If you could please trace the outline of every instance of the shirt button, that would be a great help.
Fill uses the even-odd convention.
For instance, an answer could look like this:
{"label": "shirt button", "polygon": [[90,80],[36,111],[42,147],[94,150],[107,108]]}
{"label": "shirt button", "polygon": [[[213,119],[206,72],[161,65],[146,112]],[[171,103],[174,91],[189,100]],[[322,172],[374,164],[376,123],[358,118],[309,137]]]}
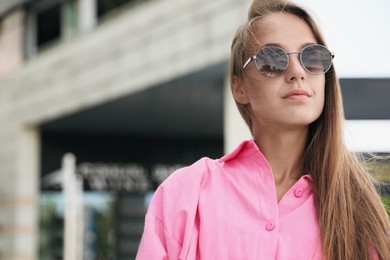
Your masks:
{"label": "shirt button", "polygon": [[267,231],[271,231],[275,228],[275,224],[271,222],[266,225],[266,229]]}
{"label": "shirt button", "polygon": [[298,188],[294,191],[294,195],[298,198],[302,197],[303,193],[303,190],[299,188]]}

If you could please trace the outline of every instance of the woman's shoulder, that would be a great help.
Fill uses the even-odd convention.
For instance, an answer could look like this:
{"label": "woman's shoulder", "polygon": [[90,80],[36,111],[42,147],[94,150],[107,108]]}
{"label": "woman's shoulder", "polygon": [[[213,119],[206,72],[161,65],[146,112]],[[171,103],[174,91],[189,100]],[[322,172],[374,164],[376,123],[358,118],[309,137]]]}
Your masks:
{"label": "woman's shoulder", "polygon": [[[237,163],[243,163],[243,159],[259,153],[259,150],[253,141],[244,141],[235,149],[230,153],[218,159],[213,159],[206,157],[200,159],[191,165],[186,167],[181,168],[172,173],[157,189],[156,193],[162,196],[173,198],[177,197],[179,200],[183,194],[186,198],[191,194],[195,196],[201,191],[202,186],[205,186],[214,175],[221,175],[218,173],[224,173],[235,167]],[[230,167],[224,167],[228,164]]]}
{"label": "woman's shoulder", "polygon": [[[259,153],[256,145],[250,141],[246,141],[233,151],[227,155],[219,159],[213,159],[206,157],[200,159],[191,165],[186,167],[181,168],[172,173],[157,189],[148,208],[148,213],[166,224],[166,228],[173,229],[170,225],[175,226],[178,222],[183,221],[182,217],[185,215],[186,222],[188,217],[194,217],[198,206],[200,196],[203,192],[212,190],[225,183],[226,179],[233,180],[232,176],[241,176],[235,173],[237,168],[243,170],[242,165],[246,165],[249,157]],[[259,158],[253,157],[257,160]]]}
{"label": "woman's shoulder", "polygon": [[180,215],[179,212],[185,213],[185,215],[190,216],[196,211],[199,195],[202,189],[202,183],[211,170],[218,161],[206,157],[197,161],[193,164],[189,166],[181,168],[172,173],[164,182],[160,184],[154,194],[148,209],[148,214],[153,216],[163,222],[173,223],[176,222]]}
{"label": "woman's shoulder", "polygon": [[171,174],[165,181],[161,183],[157,190],[157,191],[162,190],[179,190],[182,192],[190,190],[194,190],[195,186],[200,186],[205,180],[210,173],[216,168],[218,163],[218,159],[213,159],[206,157],[200,159],[191,165],[178,169]]}

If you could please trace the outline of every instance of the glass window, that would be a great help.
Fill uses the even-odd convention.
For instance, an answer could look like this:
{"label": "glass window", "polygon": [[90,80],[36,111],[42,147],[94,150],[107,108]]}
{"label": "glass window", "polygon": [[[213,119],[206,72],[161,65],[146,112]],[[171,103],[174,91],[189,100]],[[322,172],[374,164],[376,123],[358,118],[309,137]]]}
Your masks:
{"label": "glass window", "polygon": [[135,0],[97,0],[97,15],[98,19],[111,11],[116,8],[117,8],[126,3],[133,2],[137,1]]}
{"label": "glass window", "polygon": [[61,26],[60,5],[58,4],[48,8],[37,13],[37,44],[38,48],[42,47],[45,44],[57,39],[61,36]]}

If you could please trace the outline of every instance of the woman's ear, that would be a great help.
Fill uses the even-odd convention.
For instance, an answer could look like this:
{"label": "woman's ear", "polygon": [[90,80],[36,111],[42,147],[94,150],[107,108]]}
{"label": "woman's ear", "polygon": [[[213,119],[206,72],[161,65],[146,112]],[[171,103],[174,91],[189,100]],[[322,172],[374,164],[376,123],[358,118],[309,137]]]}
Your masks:
{"label": "woman's ear", "polygon": [[232,83],[231,81],[232,87],[232,93],[235,100],[237,102],[244,105],[249,103],[249,101],[243,82],[242,78],[239,77],[235,75],[235,76],[232,77]]}

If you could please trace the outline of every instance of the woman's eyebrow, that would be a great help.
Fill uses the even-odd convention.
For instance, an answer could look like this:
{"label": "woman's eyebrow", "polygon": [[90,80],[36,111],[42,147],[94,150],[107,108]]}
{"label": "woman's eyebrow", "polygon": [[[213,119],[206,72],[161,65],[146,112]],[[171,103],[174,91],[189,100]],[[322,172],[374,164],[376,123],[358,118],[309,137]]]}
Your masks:
{"label": "woman's eyebrow", "polygon": [[261,48],[269,46],[274,46],[282,48],[282,45],[278,43],[268,43],[264,45],[261,47]]}
{"label": "woman's eyebrow", "polygon": [[[260,48],[260,49],[264,47],[271,46],[275,46],[280,48],[285,49],[282,44],[278,43],[269,43],[262,45]],[[309,45],[316,44],[318,43],[315,42],[307,42],[305,43],[300,46],[300,50],[299,51],[305,47]]]}

